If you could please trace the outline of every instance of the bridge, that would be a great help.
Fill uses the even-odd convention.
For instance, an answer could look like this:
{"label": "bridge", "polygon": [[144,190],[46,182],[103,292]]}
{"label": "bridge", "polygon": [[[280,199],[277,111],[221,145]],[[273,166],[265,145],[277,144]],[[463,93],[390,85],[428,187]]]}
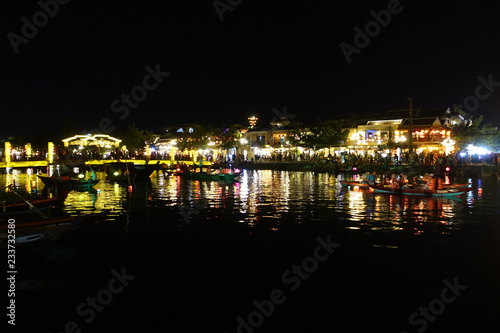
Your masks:
{"label": "bridge", "polygon": [[[173,154],[170,159],[151,159],[146,157],[142,159],[141,158],[123,159],[111,158],[101,159],[79,158],[75,159],[68,156],[62,158],[55,153],[56,149],[53,143],[49,141],[47,152],[45,157],[41,156],[33,157],[31,153],[31,144],[25,144],[26,156],[20,157],[16,156],[12,151],[12,147],[10,142],[5,142],[4,156],[0,161],[0,169],[13,168],[32,168],[47,167],[51,165],[62,165],[75,166],[88,165],[97,166],[116,163],[132,163],[138,165],[153,164],[166,165],[167,168],[175,168],[176,164],[199,165],[199,161],[196,160],[196,156],[193,156],[193,159],[185,159],[177,160]],[[68,142],[78,140],[80,145],[84,136],[76,136],[63,141],[67,147]],[[93,141],[101,143],[108,143],[101,138],[98,138]],[[203,161],[202,164],[207,167],[213,163],[208,161]]]}

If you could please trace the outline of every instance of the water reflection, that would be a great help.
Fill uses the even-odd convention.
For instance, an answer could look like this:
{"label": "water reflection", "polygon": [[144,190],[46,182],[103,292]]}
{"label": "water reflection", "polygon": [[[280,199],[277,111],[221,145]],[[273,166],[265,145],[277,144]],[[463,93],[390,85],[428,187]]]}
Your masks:
{"label": "water reflection", "polygon": [[[460,226],[473,209],[498,210],[498,191],[495,183],[488,185],[495,186],[493,191],[483,192],[484,183],[476,181],[477,187],[458,198],[426,198],[415,196],[398,196],[386,194],[375,194],[368,189],[356,187],[349,188],[340,186],[339,180],[344,176],[336,177],[330,173],[294,172],[263,170],[259,171],[244,170],[239,183],[222,183],[214,181],[199,181],[153,172],[150,184],[145,184],[143,193],[134,192],[135,204],[126,209],[142,209],[147,206],[149,216],[159,215],[167,210],[181,217],[178,207],[186,205],[192,207],[201,202],[207,202],[198,218],[209,220],[218,219],[238,223],[245,223],[250,227],[267,225],[270,230],[278,230],[286,224],[325,223],[345,229],[369,232],[392,232],[405,230],[417,235],[427,232],[430,226],[453,229]],[[107,180],[104,172],[95,172],[100,181],[91,191],[68,191],[64,193],[49,193],[49,195],[65,195],[64,212],[70,215],[88,214],[112,209],[115,216],[125,212],[122,200],[127,197],[127,187]],[[11,169],[8,173],[0,173],[0,186],[15,183],[23,188],[26,193],[43,192],[44,186],[36,177],[38,171],[31,169]],[[42,170],[49,174],[57,169]]]}
{"label": "water reflection", "polygon": [[163,201],[165,206],[190,205],[200,200],[208,199],[208,210],[213,214],[212,218],[224,218],[246,223],[251,227],[263,221],[277,222],[269,227],[274,230],[284,220],[299,223],[319,221],[342,225],[346,228],[354,230],[367,227],[372,230],[399,231],[410,227],[420,229],[419,225],[437,224],[445,226],[449,226],[460,219],[464,205],[464,200],[460,198],[430,198],[376,194],[359,187],[343,188],[336,177],[328,173],[294,172],[263,170],[259,171],[243,171],[241,182],[233,184],[213,182],[202,182],[173,177],[166,178],[161,176],[157,178],[153,175],[153,189],[158,200]]}
{"label": "water reflection", "polygon": [[[0,186],[8,192],[6,186],[11,184],[15,185],[17,192],[21,194],[24,198],[47,197],[64,197],[64,205],[62,209],[62,213],[67,216],[76,216],[84,214],[99,213],[105,211],[110,211],[110,219],[117,216],[124,211],[121,203],[123,198],[126,194],[126,188],[116,183],[111,183],[106,181],[106,176],[104,172],[96,172],[96,177],[101,180],[95,187],[86,191],[72,190],[57,190],[46,188],[42,181],[38,179],[37,174],[53,174],[55,167],[36,169],[31,168],[23,169],[11,169],[4,172],[0,172]],[[18,220],[22,220],[21,216]]]}

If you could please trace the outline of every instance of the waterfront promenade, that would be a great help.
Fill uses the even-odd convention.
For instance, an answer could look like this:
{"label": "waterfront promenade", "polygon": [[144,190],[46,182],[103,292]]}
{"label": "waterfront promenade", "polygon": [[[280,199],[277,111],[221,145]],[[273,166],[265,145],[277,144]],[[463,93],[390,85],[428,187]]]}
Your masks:
{"label": "waterfront promenade", "polygon": [[[30,161],[22,161],[0,162],[0,169],[13,168],[28,168],[47,167],[51,165],[56,165],[79,166],[84,165],[91,166],[89,165],[95,166],[108,165],[118,163],[132,163],[136,165],[154,164],[165,165],[169,168],[174,168],[179,163],[183,163],[189,165],[199,164],[192,161],[183,161],[161,160],[132,159],[110,160],[104,160],[88,160],[84,161],[80,160],[57,160],[50,162],[46,160]],[[204,161],[202,165],[211,165],[211,162]]]}
{"label": "waterfront promenade", "polygon": [[[256,161],[252,162],[248,161],[244,162],[215,162],[205,160],[201,163],[205,166],[213,165],[216,167],[233,167],[237,166],[244,169],[255,170],[309,171],[316,172],[352,173],[375,172],[382,173],[390,171],[397,173],[405,172],[408,173],[414,173],[437,172],[435,165],[411,165],[407,163],[402,163],[395,166],[392,164],[386,165],[362,163],[354,166],[346,163],[331,163],[322,160],[314,161]],[[10,168],[30,168],[47,167],[51,165],[84,166],[100,166],[111,165],[117,163],[131,163],[138,165],[154,164],[158,165],[158,170],[163,169],[173,169],[179,164],[191,165],[191,167],[200,163],[192,160],[166,160],[160,159],[156,160],[144,159],[122,159],[118,160],[106,159],[101,159],[97,160],[93,159],[85,160],[77,159],[75,160],[55,160],[51,162],[47,160],[27,161],[20,161],[0,162],[0,170]],[[457,175],[468,177],[485,177],[500,175],[500,166],[495,164],[475,163],[468,163],[456,166],[452,166],[450,171]]]}

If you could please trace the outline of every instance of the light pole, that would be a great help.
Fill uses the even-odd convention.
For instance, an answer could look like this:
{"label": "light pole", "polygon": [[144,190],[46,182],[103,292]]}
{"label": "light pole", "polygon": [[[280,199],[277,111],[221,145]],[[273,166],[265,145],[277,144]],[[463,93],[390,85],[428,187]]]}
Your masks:
{"label": "light pole", "polygon": [[411,155],[413,151],[413,147],[412,142],[413,144],[412,133],[412,119],[413,115],[412,104],[412,98],[408,98],[409,104],[409,144],[409,154]]}

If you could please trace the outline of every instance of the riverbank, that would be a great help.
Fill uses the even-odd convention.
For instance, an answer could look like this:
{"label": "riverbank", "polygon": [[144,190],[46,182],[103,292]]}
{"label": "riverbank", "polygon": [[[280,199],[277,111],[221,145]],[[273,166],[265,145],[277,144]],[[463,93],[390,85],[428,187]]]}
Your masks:
{"label": "riverbank", "polygon": [[[394,167],[386,167],[383,165],[364,165],[344,168],[340,165],[336,165],[332,163],[312,162],[271,162],[263,161],[255,163],[243,163],[241,168],[251,170],[270,170],[293,171],[333,172],[334,173],[350,173],[355,174],[375,171],[380,174],[388,171],[396,173],[404,172],[410,174],[419,174],[435,172],[434,166],[417,165],[419,166],[405,164]],[[479,178],[486,177],[493,177],[500,172],[500,166],[496,165],[486,165],[479,164],[475,165],[458,166],[450,168],[450,172],[458,176]]]}
{"label": "riverbank", "polygon": [[[410,175],[436,172],[434,166],[404,164],[399,166],[371,165],[346,166],[342,164],[327,163],[320,161],[298,161],[289,162],[260,161],[258,162],[245,162],[238,165],[243,169],[254,170],[304,171],[341,173],[356,174],[375,171],[380,174],[390,171],[398,174],[404,172]],[[121,162],[130,162],[138,165],[153,164],[158,164],[158,169],[173,169],[179,163],[196,166],[198,164],[192,161],[148,160],[133,160],[101,160],[77,161],[62,161],[51,163],[44,161],[19,161],[8,163],[0,163],[0,169],[15,168],[31,168],[44,167],[61,164],[71,166],[83,165],[96,167]],[[461,166],[451,167],[450,172],[457,176],[480,178],[487,177],[494,177],[500,173],[500,166],[496,165],[471,164]],[[224,163],[216,166],[227,166],[234,163]],[[210,166],[210,162],[204,161],[203,166]]]}

